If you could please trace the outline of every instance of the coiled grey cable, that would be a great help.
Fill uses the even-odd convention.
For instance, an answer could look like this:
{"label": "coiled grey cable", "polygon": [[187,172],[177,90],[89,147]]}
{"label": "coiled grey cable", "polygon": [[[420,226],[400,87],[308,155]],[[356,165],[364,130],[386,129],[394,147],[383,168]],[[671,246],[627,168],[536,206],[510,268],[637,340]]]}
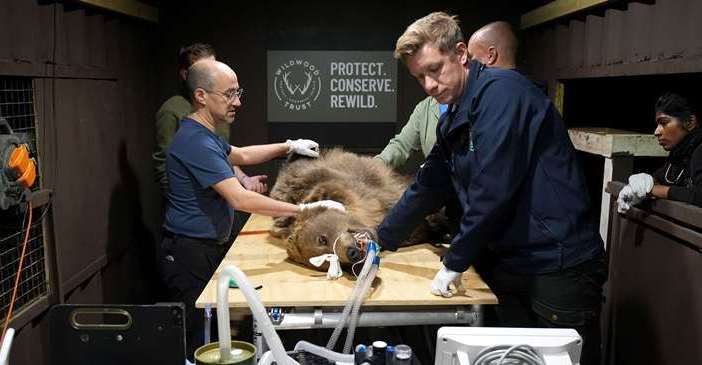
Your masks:
{"label": "coiled grey cable", "polygon": [[525,344],[512,346],[506,345],[491,346],[493,347],[486,348],[479,352],[473,364],[476,365],[546,365],[540,354],[532,347]]}

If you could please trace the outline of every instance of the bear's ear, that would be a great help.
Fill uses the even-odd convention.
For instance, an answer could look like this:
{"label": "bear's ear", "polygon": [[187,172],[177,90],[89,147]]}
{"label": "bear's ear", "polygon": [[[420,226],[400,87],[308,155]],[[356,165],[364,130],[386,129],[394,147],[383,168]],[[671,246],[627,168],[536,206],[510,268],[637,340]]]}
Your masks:
{"label": "bear's ear", "polygon": [[[278,238],[285,238],[289,236],[291,231],[290,226],[295,219],[290,217],[285,217],[284,221],[290,221],[290,223],[283,223],[277,220],[275,220],[271,229],[271,236]],[[292,220],[287,219],[292,218]]]}
{"label": "bear's ear", "polygon": [[316,186],[303,198],[303,202],[311,202],[325,200],[333,200],[341,203],[345,205],[352,204],[352,196],[348,193],[346,189],[336,184],[323,183]]}
{"label": "bear's ear", "polygon": [[302,254],[298,247],[296,243],[299,231],[299,227],[297,225],[293,225],[289,228],[290,230],[290,234],[286,241],[286,250],[289,257],[295,261],[299,262],[303,262]]}
{"label": "bear's ear", "polygon": [[288,237],[291,233],[291,227],[295,222],[296,219],[294,215],[289,217],[278,217],[274,219],[274,223],[271,232],[271,236],[278,238],[284,238]]}

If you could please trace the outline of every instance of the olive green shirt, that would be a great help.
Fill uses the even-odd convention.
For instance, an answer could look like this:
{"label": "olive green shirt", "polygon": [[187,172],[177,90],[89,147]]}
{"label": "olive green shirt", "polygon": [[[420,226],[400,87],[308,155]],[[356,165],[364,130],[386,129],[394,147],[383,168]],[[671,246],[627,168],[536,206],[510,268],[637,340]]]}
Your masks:
{"label": "olive green shirt", "polygon": [[[180,95],[175,95],[164,102],[155,115],[156,138],[155,145],[155,149],[153,154],[155,177],[156,181],[159,185],[164,196],[168,193],[168,183],[165,163],[167,150],[178,127],[179,121],[192,112],[192,107],[189,101],[184,97]],[[223,124],[217,126],[216,134],[228,142],[230,133],[229,124]]]}
{"label": "olive green shirt", "polygon": [[432,97],[428,97],[417,104],[407,123],[395,137],[390,140],[388,144],[379,155],[375,156],[383,161],[389,166],[397,168],[403,165],[409,158],[412,152],[420,150],[426,158],[436,142],[436,129],[439,118],[439,103]]}

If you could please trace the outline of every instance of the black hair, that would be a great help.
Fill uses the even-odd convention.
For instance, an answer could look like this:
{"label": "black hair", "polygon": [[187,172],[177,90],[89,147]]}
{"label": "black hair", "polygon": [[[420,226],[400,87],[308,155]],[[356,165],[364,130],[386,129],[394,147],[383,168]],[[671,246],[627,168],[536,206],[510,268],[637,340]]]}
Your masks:
{"label": "black hair", "polygon": [[683,125],[687,129],[692,117],[697,115],[697,110],[687,98],[683,97],[678,94],[670,92],[668,92],[659,97],[655,105],[655,111],[669,115],[678,119]]}
{"label": "black hair", "polygon": [[181,47],[178,52],[178,65],[179,69],[188,69],[193,63],[202,58],[214,56],[216,57],[215,50],[211,45],[202,43],[195,43],[188,46]]}

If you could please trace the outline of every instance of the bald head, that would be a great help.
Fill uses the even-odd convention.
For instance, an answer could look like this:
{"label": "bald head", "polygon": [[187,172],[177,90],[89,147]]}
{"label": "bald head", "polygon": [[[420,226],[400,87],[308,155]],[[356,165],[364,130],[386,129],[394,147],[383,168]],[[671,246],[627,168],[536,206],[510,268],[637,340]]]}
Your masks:
{"label": "bald head", "polygon": [[190,93],[191,97],[195,91],[199,88],[209,91],[215,90],[218,80],[224,78],[229,78],[234,77],[236,80],[236,75],[232,69],[227,65],[218,61],[210,59],[203,59],[196,62],[188,69],[186,84]]}
{"label": "bald head", "polygon": [[228,66],[221,62],[207,59],[196,62],[189,68],[186,83],[189,90],[194,114],[199,115],[201,119],[208,121],[208,128],[212,129],[217,124],[233,122],[236,111],[241,105],[241,92],[235,72]]}
{"label": "bald head", "polygon": [[498,21],[487,24],[473,33],[468,43],[468,50],[472,57],[489,66],[510,69],[516,67],[516,56],[518,45],[518,41],[509,23],[502,21]]}

